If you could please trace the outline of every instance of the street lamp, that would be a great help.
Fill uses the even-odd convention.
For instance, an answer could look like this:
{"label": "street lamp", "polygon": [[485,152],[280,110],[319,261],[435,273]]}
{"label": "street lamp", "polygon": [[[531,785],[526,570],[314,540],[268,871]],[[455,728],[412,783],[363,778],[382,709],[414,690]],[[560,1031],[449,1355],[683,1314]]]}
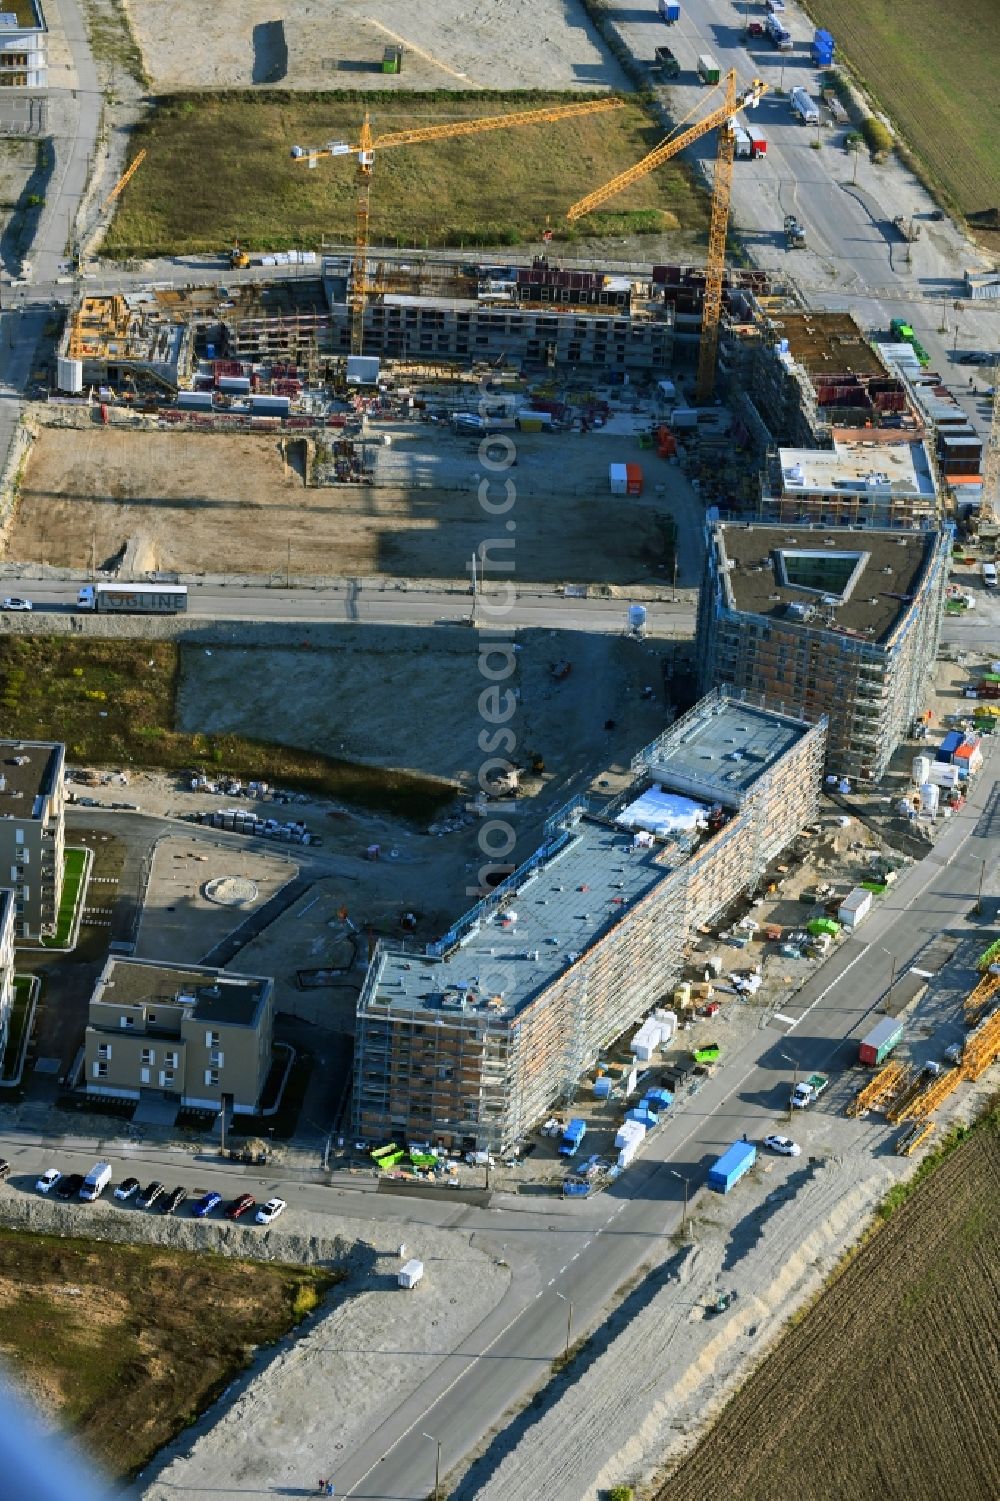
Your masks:
{"label": "street lamp", "polygon": [[441,1453],[442,1445],[441,1440],[423,1431],[421,1435],[436,1445],[435,1480],[435,1487],[434,1491],[435,1501],[440,1497],[440,1483]]}
{"label": "street lamp", "polygon": [[684,1195],[681,1230],[682,1238],[686,1236],[688,1207],[689,1182],[688,1178],[675,1170],[669,1169],[670,1175],[676,1178],[682,1182],[684,1186]]}
{"label": "street lamp", "polygon": [[792,1119],[792,1112],[793,1108],[792,1103],[797,1085],[798,1073],[798,1064],[796,1060],[783,1052],[778,1055],[785,1061],[793,1067],[793,1080],[788,1103],[788,1117],[789,1123]]}
{"label": "street lamp", "polygon": [[567,1322],[565,1355],[568,1356],[572,1335],[573,1303],[568,1297],[556,1291],[555,1296],[567,1304]]}
{"label": "street lamp", "polygon": [[882,945],[873,945],[890,958],[891,963],[890,978],[888,989],[886,995],[890,994],[895,982],[897,960],[895,954],[891,952],[888,948]]}

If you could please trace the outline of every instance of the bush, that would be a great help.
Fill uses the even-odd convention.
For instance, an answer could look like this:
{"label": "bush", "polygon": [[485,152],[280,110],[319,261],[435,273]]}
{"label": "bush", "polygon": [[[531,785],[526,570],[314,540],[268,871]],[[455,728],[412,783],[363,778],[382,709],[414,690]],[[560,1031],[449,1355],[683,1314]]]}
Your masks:
{"label": "bush", "polygon": [[632,1487],[627,1485],[617,1485],[610,1489],[608,1493],[607,1501],[634,1501],[634,1491]]}
{"label": "bush", "polygon": [[873,155],[880,157],[887,155],[893,148],[894,140],[891,132],[883,122],[871,116],[864,120],[862,127],[862,133],[867,144]]}

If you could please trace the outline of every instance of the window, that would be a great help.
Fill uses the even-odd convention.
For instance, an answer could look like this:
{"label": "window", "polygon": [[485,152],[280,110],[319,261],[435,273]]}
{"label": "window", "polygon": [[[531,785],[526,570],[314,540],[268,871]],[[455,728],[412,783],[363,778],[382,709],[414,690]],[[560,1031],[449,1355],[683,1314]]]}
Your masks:
{"label": "window", "polygon": [[160,1087],[168,1087],[173,1085],[175,1077],[174,1069],[167,1068],[160,1071],[159,1078]]}
{"label": "window", "polygon": [[150,1084],[150,1069],[147,1067],[140,1067],[140,1084]]}
{"label": "window", "polygon": [[112,1046],[108,1043],[100,1043],[98,1046],[98,1057],[103,1060],[110,1060],[112,1056]]}
{"label": "window", "polygon": [[221,1039],[219,1033],[214,1031],[206,1031],[205,1036],[205,1047],[210,1049],[219,1045]]}
{"label": "window", "polygon": [[166,1051],[164,1055],[164,1064],[169,1069],[174,1069],[178,1066],[179,1056],[176,1051]]}
{"label": "window", "polygon": [[219,1083],[219,1074],[217,1069],[206,1069],[204,1075],[204,1081],[207,1086],[217,1086]]}
{"label": "window", "polygon": [[210,1055],[210,1063],[215,1068],[222,1068],[224,1065],[224,1051],[217,1049],[213,1049]]}
{"label": "window", "polygon": [[122,1014],[124,1015],[120,1015],[120,1027],[124,1029],[132,1028],[134,1025],[134,1017]]}
{"label": "window", "polygon": [[94,1063],[93,1068],[93,1078],[106,1078],[108,1075],[108,1063],[99,1061]]}
{"label": "window", "polygon": [[155,1064],[155,1050],[148,1048],[143,1048],[141,1052],[141,1064],[146,1065]]}

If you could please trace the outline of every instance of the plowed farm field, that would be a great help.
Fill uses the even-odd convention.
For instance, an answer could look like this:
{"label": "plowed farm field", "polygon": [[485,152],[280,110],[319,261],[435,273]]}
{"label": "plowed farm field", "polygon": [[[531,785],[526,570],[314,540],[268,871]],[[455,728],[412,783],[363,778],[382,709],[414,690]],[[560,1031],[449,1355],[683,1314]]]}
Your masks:
{"label": "plowed farm field", "polygon": [[807,9],[816,22],[834,32],[839,53],[854,67],[907,142],[962,213],[973,217],[1000,210],[1000,33],[997,0],[963,0],[945,11],[933,0],[808,0]]}
{"label": "plowed farm field", "polygon": [[996,1314],[1000,1289],[1000,1122],[995,1111],[992,1124],[984,1124],[956,1149],[874,1236],[728,1405],[710,1432],[658,1492],[657,1501],[786,1501],[791,1494],[841,1501],[990,1501],[1000,1495],[1000,1387],[1000,1334]]}

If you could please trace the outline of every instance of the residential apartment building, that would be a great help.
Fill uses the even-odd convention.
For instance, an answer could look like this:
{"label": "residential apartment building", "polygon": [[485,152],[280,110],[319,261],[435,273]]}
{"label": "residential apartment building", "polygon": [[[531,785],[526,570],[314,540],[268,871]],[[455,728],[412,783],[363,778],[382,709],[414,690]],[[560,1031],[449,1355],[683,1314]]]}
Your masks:
{"label": "residential apartment building", "polygon": [[633,760],[634,779],[624,795],[600,806],[578,798],[546,824],[543,845],[518,870],[460,919],[444,938],[422,950],[381,943],[371,961],[357,1008],[352,1129],[362,1138],[425,1141],[448,1148],[507,1149],[523,1138],[555,1101],[567,1100],[600,1051],[655,1006],[681,974],[694,930],[760,881],[769,861],[816,816],[827,726],[763,707],[751,698],[712,693]]}
{"label": "residential apartment building", "polygon": [[807,718],[828,715],[827,771],[867,785],[878,782],[916,714],[923,710],[937,652],[953,537],[952,527],[925,532],[720,522],[710,512],[704,582],[699,602],[696,651],[702,687],[759,693],[773,706]]}
{"label": "residential apartment building", "polygon": [[64,745],[56,743],[0,740],[0,880],[14,889],[16,938],[36,941],[55,931],[62,891],[64,864]]}
{"label": "residential apartment building", "polygon": [[9,1033],[10,1020],[14,997],[15,951],[15,904],[13,890],[0,887],[0,1065],[6,1052]]}
{"label": "residential apartment building", "polygon": [[47,85],[47,30],[39,0],[8,0],[8,8],[0,13],[0,88],[43,90]]}
{"label": "residential apartment building", "polygon": [[195,966],[167,965],[153,961],[110,957],[106,963],[90,1000],[85,1038],[85,1083],[88,1094],[138,1100],[149,1095],[176,1102],[178,1108],[219,1109],[227,1095],[236,1114],[256,1113],[271,1065],[273,1018],[273,980]]}

